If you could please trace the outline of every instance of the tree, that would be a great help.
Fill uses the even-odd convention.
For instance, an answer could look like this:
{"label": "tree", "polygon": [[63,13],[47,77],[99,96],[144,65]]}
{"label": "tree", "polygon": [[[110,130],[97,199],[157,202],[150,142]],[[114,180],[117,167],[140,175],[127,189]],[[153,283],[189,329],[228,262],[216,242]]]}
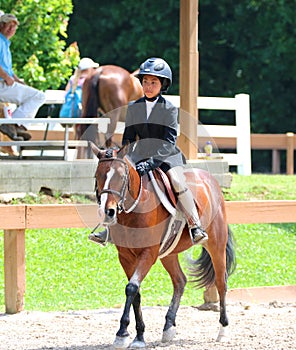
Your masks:
{"label": "tree", "polygon": [[[215,3],[210,0],[201,0],[200,5],[200,95],[232,96],[236,93],[244,92],[250,94],[251,100],[251,133],[285,133],[290,131],[296,132],[296,124],[295,111],[296,105],[295,93],[296,73],[295,53],[296,47],[296,30],[294,24],[295,2],[290,0],[244,0],[240,1],[224,0]],[[271,161],[271,151],[254,151],[252,155],[252,170],[261,172],[268,168]]]}
{"label": "tree", "polygon": [[179,0],[159,1],[109,0],[107,3],[102,0],[84,0],[83,2],[78,0],[73,0],[74,10],[69,23],[69,35],[67,42],[77,41],[81,52],[81,56],[88,56],[101,64],[113,64],[121,66],[130,71],[134,71],[146,58],[153,56],[159,56],[167,60],[171,66],[173,71],[173,85],[169,92],[178,94],[179,50]]}
{"label": "tree", "polygon": [[52,88],[57,89],[64,83],[72,73],[73,69],[79,62],[79,50],[76,43],[72,43],[66,48],[67,29],[69,16],[72,12],[73,8],[71,0],[49,0],[45,1],[39,0],[6,0],[4,4],[1,4],[1,10],[7,13],[11,13],[15,14],[20,22],[20,25],[16,34],[12,39],[11,49],[13,57],[13,67],[17,75],[25,80],[29,84],[35,87],[43,90]]}
{"label": "tree", "polygon": [[[200,95],[231,97],[238,93],[248,93],[251,97],[251,122],[252,132],[278,132],[296,131],[294,89],[296,77],[295,57],[296,43],[296,29],[294,25],[295,3],[290,0],[221,0],[217,2],[210,0],[200,0],[199,5],[199,38],[200,74],[199,89]],[[173,70],[173,85],[169,93],[178,94],[179,68],[179,14],[180,0],[165,1],[145,0],[138,2],[131,0],[109,0],[107,4],[102,0],[86,0],[82,3],[78,0],[73,0],[74,10],[69,23],[69,37],[66,42],[78,41],[82,55],[91,57],[102,64],[118,64],[130,70],[137,69],[139,64],[149,56],[161,56],[169,62]]]}
{"label": "tree", "polygon": [[296,130],[296,120],[295,116],[296,102],[295,96],[296,68],[295,58],[296,52],[295,2],[290,0],[245,0],[239,1],[222,0],[217,4],[210,0],[202,0],[200,4],[200,94],[209,94],[223,96],[232,96],[236,93],[243,92],[251,95],[251,122],[252,132],[263,133],[283,133]]}

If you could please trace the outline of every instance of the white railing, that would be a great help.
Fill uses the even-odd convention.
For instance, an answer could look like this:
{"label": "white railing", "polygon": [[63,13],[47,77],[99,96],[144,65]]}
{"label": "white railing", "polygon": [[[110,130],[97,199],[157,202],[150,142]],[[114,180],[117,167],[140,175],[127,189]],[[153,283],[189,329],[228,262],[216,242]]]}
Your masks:
{"label": "white railing", "polygon": [[[214,137],[219,138],[232,137],[236,139],[236,153],[226,153],[220,154],[228,163],[230,165],[237,166],[237,172],[241,175],[251,175],[251,145],[250,122],[250,99],[248,94],[237,94],[234,98],[220,97],[197,97],[197,108],[200,110],[233,110],[235,113],[235,125],[198,125],[197,133],[198,137]],[[65,92],[62,90],[46,90],[46,104],[63,103]],[[180,108],[180,96],[172,95],[166,95],[165,97],[173,103],[176,107]],[[101,122],[100,129],[105,131],[108,119]],[[123,125],[118,125],[117,131],[122,132],[123,128]]]}
{"label": "white railing", "polygon": [[[230,165],[237,166],[237,172],[241,175],[251,175],[251,146],[250,123],[250,99],[248,94],[237,94],[234,98],[218,97],[197,97],[197,106],[199,110],[205,109],[210,110],[231,110],[235,111],[235,125],[198,125],[198,129],[197,133],[198,137],[209,137],[222,138],[229,137],[236,138],[236,153],[225,153],[221,154],[228,163]],[[175,106],[180,107],[180,96],[167,95],[166,98],[172,102]]]}
{"label": "white railing", "polygon": [[[223,138],[232,137],[236,139],[236,153],[226,153],[220,154],[230,165],[237,166],[237,172],[241,175],[251,175],[251,147],[250,124],[250,99],[248,94],[237,94],[234,98],[218,97],[197,97],[197,106],[199,110],[205,109],[210,110],[233,110],[235,113],[235,125],[198,125],[197,133],[198,137],[214,138]],[[101,132],[106,131],[109,118],[100,118],[96,120],[89,118],[83,120],[66,118],[39,118],[34,120],[33,123],[41,123],[53,124],[57,123],[74,124],[82,123],[93,124],[98,124]],[[46,90],[46,100],[45,104],[62,104],[64,101],[65,90]],[[166,95],[165,97],[173,103],[176,107],[180,108],[180,97],[175,95]],[[124,128],[124,124],[119,122],[116,129],[116,133],[122,133]],[[29,125],[33,121],[23,120],[21,121]],[[65,140],[68,139],[68,129],[66,127]]]}

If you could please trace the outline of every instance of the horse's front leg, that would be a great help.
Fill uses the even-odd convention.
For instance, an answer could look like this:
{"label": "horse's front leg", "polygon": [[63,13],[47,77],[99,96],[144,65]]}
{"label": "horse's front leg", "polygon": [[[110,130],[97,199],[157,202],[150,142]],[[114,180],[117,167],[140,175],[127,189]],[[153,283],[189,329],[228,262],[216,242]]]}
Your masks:
{"label": "horse's front leg", "polygon": [[139,288],[140,287],[136,284],[129,282],[126,287],[125,292],[126,296],[126,300],[124,309],[120,322],[120,328],[116,334],[116,337],[113,346],[120,349],[127,348],[129,345],[129,334],[127,329],[130,322],[130,308],[132,304],[134,304],[136,296],[140,294],[138,292]]}
{"label": "horse's front leg", "polygon": [[[157,245],[143,250],[137,258],[136,267],[134,270],[133,266],[132,259],[129,260],[127,256],[124,258],[125,248],[119,249],[120,253],[119,254],[120,262],[129,280],[129,282],[126,287],[126,300],[124,310],[120,322],[120,328],[116,334],[116,338],[113,345],[118,348],[126,348],[128,345],[128,339],[129,335],[127,328],[130,322],[130,308],[132,304],[135,313],[136,327],[137,334],[131,345],[134,348],[144,348],[146,345],[144,339],[144,334],[145,326],[143,320],[141,309],[141,297],[139,291],[141,283],[157,259],[159,247]],[[133,254],[130,255],[134,258]]]}
{"label": "horse's front leg", "polygon": [[146,346],[144,339],[145,324],[144,323],[141,308],[141,297],[140,292],[138,292],[135,297],[133,303],[133,307],[135,316],[136,326],[136,330],[137,334],[131,345],[132,348],[142,348]]}

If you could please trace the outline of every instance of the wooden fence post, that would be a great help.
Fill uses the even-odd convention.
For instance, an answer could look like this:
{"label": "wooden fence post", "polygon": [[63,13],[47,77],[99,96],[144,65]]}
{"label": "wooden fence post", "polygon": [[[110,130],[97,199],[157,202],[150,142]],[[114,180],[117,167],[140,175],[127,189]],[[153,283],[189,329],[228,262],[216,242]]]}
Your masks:
{"label": "wooden fence post", "polygon": [[12,230],[4,230],[4,267],[5,289],[5,296],[6,314],[14,314],[23,310],[24,308],[25,279],[25,229],[14,229]]}
{"label": "wooden fence post", "polygon": [[217,289],[215,285],[210,286],[212,287],[207,287],[204,292],[204,302],[207,303],[215,303],[219,302],[219,297]]}
{"label": "wooden fence post", "polygon": [[288,132],[287,134],[286,132],[287,140],[287,152],[286,167],[286,171],[287,175],[293,175],[294,173],[294,133],[290,132]]}
{"label": "wooden fence post", "polygon": [[280,150],[276,149],[273,149],[272,152],[272,173],[275,174],[280,174],[280,166],[281,162],[280,157]]}

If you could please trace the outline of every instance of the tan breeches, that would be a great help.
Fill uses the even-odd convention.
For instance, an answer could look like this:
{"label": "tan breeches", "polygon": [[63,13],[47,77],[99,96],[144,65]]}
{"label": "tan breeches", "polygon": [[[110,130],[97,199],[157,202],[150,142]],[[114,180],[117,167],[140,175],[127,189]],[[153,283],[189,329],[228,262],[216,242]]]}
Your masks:
{"label": "tan breeches", "polygon": [[173,188],[178,198],[178,203],[181,209],[184,213],[187,219],[190,228],[200,226],[200,221],[198,213],[195,204],[193,196],[191,192],[186,183],[186,179],[184,174],[184,170],[182,166],[179,166],[172,168],[166,173],[170,180]]}

